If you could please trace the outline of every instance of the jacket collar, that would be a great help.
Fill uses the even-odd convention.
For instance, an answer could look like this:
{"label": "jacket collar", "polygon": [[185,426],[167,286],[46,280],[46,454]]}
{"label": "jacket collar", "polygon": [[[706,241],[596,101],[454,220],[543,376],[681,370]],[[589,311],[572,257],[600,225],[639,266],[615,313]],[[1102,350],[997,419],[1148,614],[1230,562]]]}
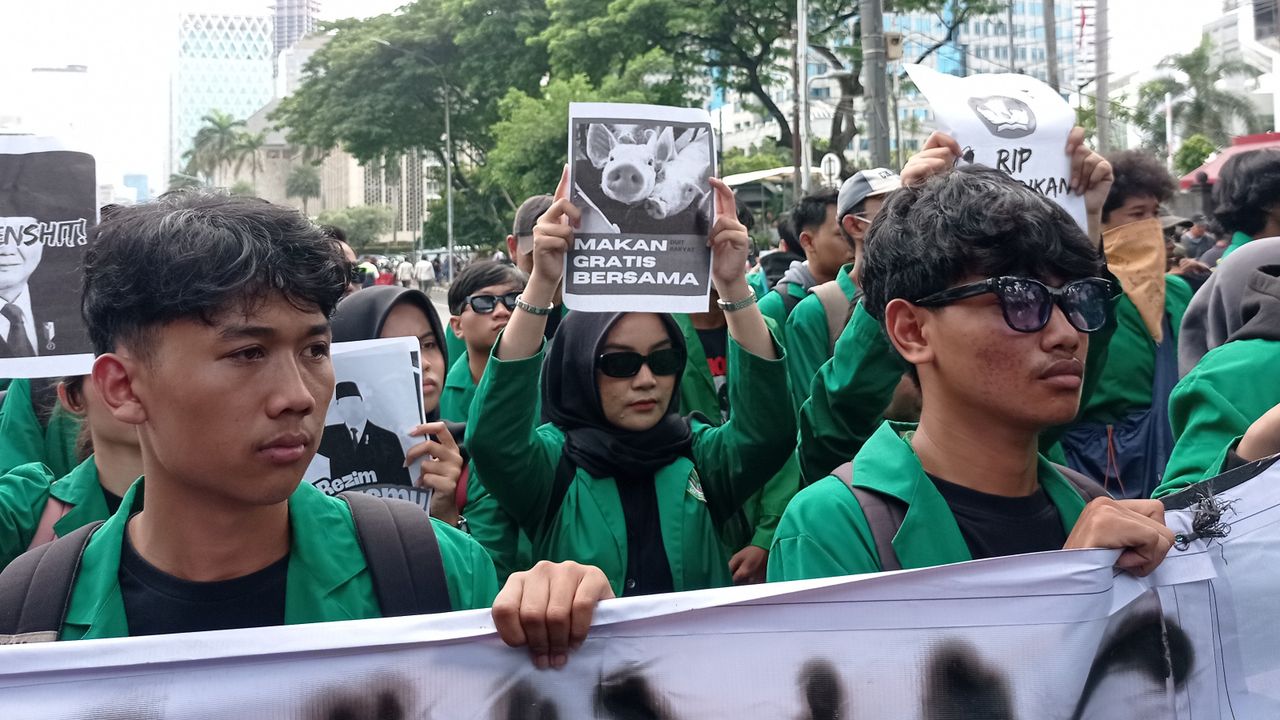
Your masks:
{"label": "jacket collar", "polygon": [[445,377],[444,387],[466,390],[474,390],[476,386],[472,379],[467,353],[464,351],[457,360],[453,362]]}
{"label": "jacket collar", "polygon": [[109,518],[109,514],[94,457],[91,455],[68,474],[54,483],[50,489],[50,495],[71,507],[54,525],[54,530],[57,536],[62,537],[84,525]]}
{"label": "jacket collar", "polygon": [[858,292],[858,288],[852,277],[853,263],[849,263],[841,267],[840,271],[836,274],[836,280],[837,284],[843,292],[846,299],[853,302]]}

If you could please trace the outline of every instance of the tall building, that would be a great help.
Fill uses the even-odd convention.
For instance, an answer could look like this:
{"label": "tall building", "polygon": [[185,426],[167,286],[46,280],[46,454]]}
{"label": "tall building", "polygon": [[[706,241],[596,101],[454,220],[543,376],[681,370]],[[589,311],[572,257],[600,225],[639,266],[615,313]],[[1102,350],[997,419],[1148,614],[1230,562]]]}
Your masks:
{"label": "tall building", "polygon": [[[1249,98],[1264,128],[1274,128],[1280,115],[1280,41],[1277,37],[1275,20],[1276,6],[1275,0],[1228,0],[1220,17],[1206,24],[1203,28],[1211,43],[1211,62],[1215,65],[1230,61],[1242,62],[1258,72],[1258,79],[1235,75],[1218,80],[1218,87]],[[1234,129],[1242,134],[1248,130],[1241,125]]]}
{"label": "tall building", "polygon": [[311,35],[300,39],[291,46],[282,50],[276,58],[276,97],[281,98],[286,97],[296,91],[304,79],[303,72],[306,64],[314,54],[330,40],[331,36],[325,35]]}
{"label": "tall building", "polygon": [[273,72],[273,21],[270,15],[235,15],[196,13],[183,13],[179,19],[178,56],[171,82],[169,172],[181,171],[182,155],[191,147],[192,139],[202,123],[201,118],[214,109],[228,113],[237,119],[248,118],[272,99],[274,89]]}
{"label": "tall building", "polygon": [[275,23],[274,32],[273,58],[278,56],[282,52],[294,46],[299,40],[317,29],[320,6],[320,0],[277,0],[273,6]]}

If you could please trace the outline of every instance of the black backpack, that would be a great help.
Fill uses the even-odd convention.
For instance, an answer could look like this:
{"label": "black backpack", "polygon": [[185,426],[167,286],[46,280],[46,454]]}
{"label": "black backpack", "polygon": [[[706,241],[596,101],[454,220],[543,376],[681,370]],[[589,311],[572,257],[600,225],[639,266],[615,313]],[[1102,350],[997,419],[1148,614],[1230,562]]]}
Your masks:
{"label": "black backpack", "polygon": [[[866,517],[882,571],[900,570],[902,567],[891,541],[902,525],[907,509],[906,504],[896,497],[853,485],[853,463],[847,462],[830,473],[840,479],[851,491]],[[1064,466],[1053,465],[1087,502],[1097,497],[1110,496],[1102,485],[1082,474]]]}
{"label": "black backpack", "polygon": [[[452,609],[439,545],[431,522],[419,506],[406,501],[378,497],[359,492],[338,495],[349,504],[383,617],[447,612]],[[65,536],[24,553],[0,573],[0,645],[56,641],[63,625],[85,546],[102,521],[84,526]]]}

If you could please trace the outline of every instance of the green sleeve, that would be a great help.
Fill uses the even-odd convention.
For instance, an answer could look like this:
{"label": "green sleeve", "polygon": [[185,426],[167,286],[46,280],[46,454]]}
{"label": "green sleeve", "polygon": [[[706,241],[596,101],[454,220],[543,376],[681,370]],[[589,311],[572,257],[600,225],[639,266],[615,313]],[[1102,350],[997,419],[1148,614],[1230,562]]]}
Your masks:
{"label": "green sleeve", "polygon": [[798,410],[809,395],[811,384],[819,369],[831,356],[826,313],[817,295],[810,294],[795,307],[786,322],[785,335],[787,339],[788,367],[794,404]]}
{"label": "green sleeve", "polygon": [[30,388],[30,381],[26,379],[15,379],[11,383],[0,411],[0,472],[6,472],[20,465],[45,461],[45,442],[44,431],[32,407]]}
{"label": "green sleeve", "polygon": [[785,348],[787,344],[785,326],[787,317],[786,308],[782,297],[779,291],[772,290],[757,301],[757,307],[765,318],[773,323],[772,327],[775,331],[776,340]]}
{"label": "green sleeve", "polygon": [[433,517],[433,524],[445,570],[451,604],[454,610],[465,610],[491,607],[498,591],[498,586],[494,566],[489,556],[477,541],[466,534]]}
{"label": "green sleeve", "polygon": [[1181,325],[1182,319],[1186,311],[1194,292],[1185,279],[1179,276],[1171,275],[1166,275],[1166,311],[1170,316],[1170,322],[1176,341]]}
{"label": "green sleeve", "polygon": [[747,274],[746,278],[748,283],[755,292],[758,298],[763,298],[769,291],[767,284],[767,280],[763,271],[754,271]]}
{"label": "green sleeve", "polygon": [[794,452],[783,467],[764,487],[753,499],[757,501],[754,505],[754,531],[750,544],[765,549],[769,549],[781,517],[790,502],[799,490],[799,469]]}
{"label": "green sleeve", "polygon": [[794,411],[789,402],[784,351],[774,343],[779,358],[772,360],[763,359],[743,349],[731,338],[728,344],[728,384],[731,409],[730,419],[718,428],[695,422],[693,454],[707,497],[708,507],[713,508],[720,519],[734,513],[783,466],[792,451],[796,428]]}
{"label": "green sleeve", "polygon": [[881,416],[891,401],[894,391],[902,376],[904,367],[877,321],[870,316],[859,301],[836,345],[834,356],[821,366],[811,384],[810,398],[803,403],[798,416],[799,442],[797,451],[802,483],[816,481],[852,458],[880,424]]}
{"label": "green sleeve", "polygon": [[40,463],[29,463],[13,468],[0,478],[0,569],[27,550],[32,540],[49,497],[49,490],[56,478],[47,467]]}
{"label": "green sleeve", "polygon": [[543,351],[528,358],[503,361],[492,355],[474,395],[467,435],[467,445],[475,468],[484,481],[484,485],[505,510],[527,531],[535,530],[546,511],[564,439],[552,425],[538,427],[540,380]]}
{"label": "green sleeve", "polygon": [[500,581],[504,582],[511,573],[528,569],[532,564],[531,550],[515,519],[505,511],[485,486],[473,464],[469,471],[466,504],[464,510],[471,536],[483,546],[492,559]]}
{"label": "green sleeve", "polygon": [[831,577],[881,571],[874,543],[863,512],[851,493],[841,480],[828,476],[797,494],[781,518],[768,559],[767,578],[769,582]]}

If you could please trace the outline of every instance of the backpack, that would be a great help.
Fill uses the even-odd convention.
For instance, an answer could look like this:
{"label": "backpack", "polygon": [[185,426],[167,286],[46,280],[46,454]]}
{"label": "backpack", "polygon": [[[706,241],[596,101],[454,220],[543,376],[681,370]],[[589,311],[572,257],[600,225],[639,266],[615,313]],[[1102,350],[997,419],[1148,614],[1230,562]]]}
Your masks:
{"label": "backpack", "polygon": [[828,338],[828,357],[834,356],[834,350],[837,341],[850,320],[855,306],[861,295],[861,291],[857,291],[852,300],[847,300],[838,282],[834,280],[816,286],[809,291],[817,296],[823,308],[827,322]]}
{"label": "backpack", "polygon": [[[446,612],[452,609],[443,562],[433,526],[421,508],[409,502],[355,492],[338,495],[349,505],[383,617]],[[84,526],[65,536],[21,555],[0,573],[0,645],[56,641],[68,611],[84,548],[102,521]]]}
{"label": "backpack", "polygon": [[[882,571],[902,570],[902,566],[892,545],[892,540],[902,525],[907,508],[905,503],[893,496],[853,484],[853,463],[848,461],[830,473],[840,479],[853,494],[867,520]],[[1111,497],[1099,483],[1084,475],[1061,465],[1052,465],[1087,502],[1098,497]]]}

